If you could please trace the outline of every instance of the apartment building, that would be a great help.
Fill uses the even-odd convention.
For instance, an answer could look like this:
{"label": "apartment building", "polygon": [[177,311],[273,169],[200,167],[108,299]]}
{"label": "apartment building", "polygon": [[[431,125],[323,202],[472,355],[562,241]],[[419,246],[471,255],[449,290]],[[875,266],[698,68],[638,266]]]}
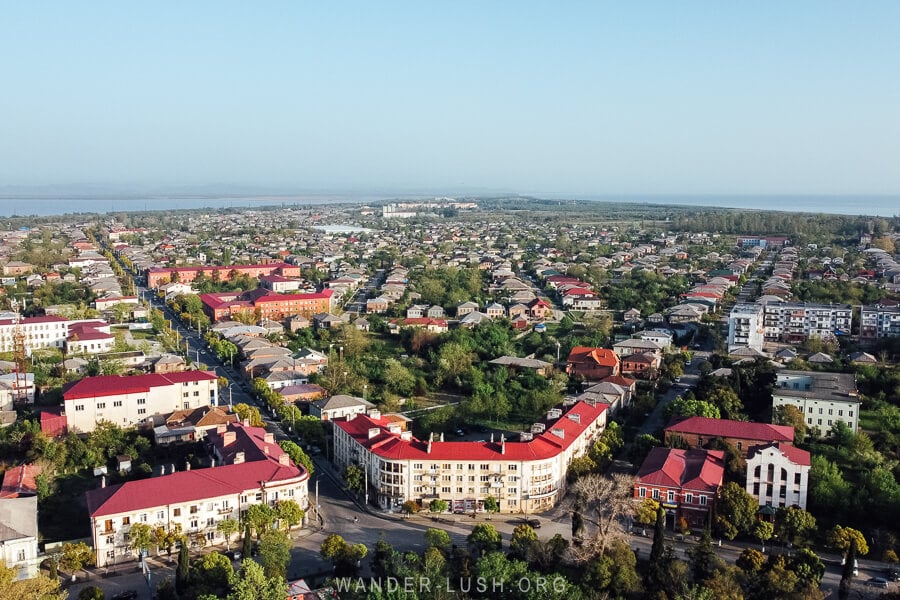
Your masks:
{"label": "apartment building", "polygon": [[758,500],[760,506],[784,507],[796,506],[806,510],[808,487],[808,480],[811,463],[810,453],[789,444],[775,443],[753,447],[747,458],[746,479],[746,491]]}
{"label": "apartment building", "polygon": [[279,321],[298,315],[308,318],[319,313],[328,313],[333,309],[336,299],[333,290],[328,289],[315,293],[293,294],[279,294],[264,288],[258,288],[249,292],[208,293],[200,295],[204,312],[213,322],[232,318],[240,314],[249,314],[273,321]]}
{"label": "apartment building", "polygon": [[101,376],[84,378],[68,386],[63,392],[64,406],[68,429],[77,433],[84,433],[93,431],[98,421],[105,420],[122,427],[144,424],[153,424],[154,418],[169,414],[177,410],[188,410],[206,406],[218,406],[218,382],[214,371],[188,371],[163,374],[151,374],[131,376]]}
{"label": "apartment building", "polygon": [[764,309],[762,305],[756,304],[736,304],[729,315],[728,352],[741,347],[749,347],[761,352],[765,338],[764,317]]}
{"label": "apartment building", "polygon": [[843,421],[855,433],[858,427],[860,400],[853,374],[805,371],[782,370],[777,373],[773,392],[773,409],[783,405],[793,405],[804,415],[808,428],[817,430],[822,434],[827,434],[836,421]]}
{"label": "apartment building", "polygon": [[300,266],[279,262],[268,264],[241,265],[219,266],[201,266],[166,268],[152,267],[147,269],[144,274],[145,279],[149,288],[154,289],[163,284],[175,281],[183,283],[189,283],[195,280],[202,273],[206,278],[227,281],[231,279],[233,275],[247,275],[253,278],[271,275],[279,275],[285,277],[300,277],[301,271]]}
{"label": "apartment building", "polygon": [[871,341],[887,337],[900,337],[900,306],[876,305],[861,306],[859,341]]}
{"label": "apartment building", "polygon": [[308,473],[303,467],[295,465],[265,429],[241,423],[223,425],[207,435],[217,466],[176,472],[161,476],[102,487],[87,492],[86,496],[97,566],[102,567],[136,559],[136,553],[128,544],[128,533],[135,522],[171,530],[178,528],[187,536],[192,544],[201,545],[201,538],[207,543],[218,544],[226,541],[215,526],[224,519],[240,520],[250,506],[263,503],[274,506],[281,500],[294,500],[304,509],[308,508]]}
{"label": "apartment building", "polygon": [[529,432],[521,433],[516,440],[491,437],[490,441],[448,441],[432,436],[426,441],[416,439],[398,423],[382,417],[377,410],[334,421],[334,461],[340,469],[352,464],[364,466],[370,496],[384,509],[398,510],[405,501],[412,500],[424,506],[434,499],[445,499],[454,513],[470,513],[483,510],[484,499],[490,496],[498,499],[502,513],[532,513],[549,509],[564,496],[567,470],[571,460],[586,453],[594,437],[605,429],[608,404],[570,401],[548,412],[544,421],[534,424]]}
{"label": "apartment building", "polygon": [[781,303],[769,303],[764,306],[764,333],[766,341],[777,341],[789,343],[801,343],[810,337],[827,338],[850,333],[852,321],[852,306],[835,304]]}

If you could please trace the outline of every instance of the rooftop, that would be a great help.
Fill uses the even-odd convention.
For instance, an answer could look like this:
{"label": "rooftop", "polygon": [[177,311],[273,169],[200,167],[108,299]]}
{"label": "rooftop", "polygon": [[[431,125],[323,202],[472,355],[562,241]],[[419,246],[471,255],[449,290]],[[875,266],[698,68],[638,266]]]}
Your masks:
{"label": "rooftop", "polygon": [[711,451],[696,449],[685,450],[661,447],[654,447],[650,452],[637,473],[638,480],[642,484],[709,492],[716,492],[724,479],[724,451]]}
{"label": "rooftop", "polygon": [[754,440],[770,442],[775,441],[792,442],[794,438],[794,427],[753,422],[747,422],[694,416],[675,421],[665,428],[665,432],[698,434],[705,436]]}

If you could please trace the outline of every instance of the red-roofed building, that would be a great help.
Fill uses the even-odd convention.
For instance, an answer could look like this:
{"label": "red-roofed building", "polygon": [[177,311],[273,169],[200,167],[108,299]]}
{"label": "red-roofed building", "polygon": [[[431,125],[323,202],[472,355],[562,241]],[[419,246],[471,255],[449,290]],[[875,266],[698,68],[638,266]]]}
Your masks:
{"label": "red-roofed building", "polygon": [[62,407],[43,408],[40,413],[40,419],[41,431],[46,435],[53,438],[64,436],[67,434],[67,421],[66,417],[62,412]]}
{"label": "red-roofed building", "polygon": [[141,523],[173,529],[178,526],[188,535],[205,537],[210,543],[221,543],[225,541],[215,525],[225,518],[240,520],[250,505],[264,503],[274,507],[281,500],[294,500],[304,509],[308,508],[308,474],[302,466],[295,465],[264,429],[233,423],[208,434],[218,465],[210,468],[181,471],[153,478],[132,481],[88,491],[86,497],[98,567],[134,560],[134,551],[128,546],[127,535],[132,524]]}
{"label": "red-roofed building", "polygon": [[63,391],[64,407],[68,429],[78,434],[93,431],[98,420],[107,420],[121,427],[136,425],[155,425],[154,419],[178,410],[185,410],[218,404],[217,378],[215,373],[207,371],[188,371],[163,374],[151,374],[131,376],[109,376],[87,377],[71,384]]}
{"label": "red-roofed building", "polygon": [[785,443],[772,443],[751,448],[747,461],[746,491],[757,499],[760,506],[784,507],[795,506],[806,509],[809,471],[811,466],[811,457],[809,452]]}
{"label": "red-roofed building", "polygon": [[794,439],[794,428],[790,426],[775,425],[765,423],[749,422],[693,416],[674,421],[665,428],[665,440],[668,444],[677,438],[684,441],[690,448],[702,448],[707,446],[712,439],[720,438],[735,447],[745,459],[754,446],[771,443],[781,443],[792,444]]}
{"label": "red-roofed building", "polygon": [[567,359],[567,374],[589,380],[600,380],[607,377],[619,375],[620,371],[620,360],[617,354],[610,349],[576,346],[571,351]]}
{"label": "red-roofed building", "polygon": [[308,318],[318,313],[326,313],[332,310],[335,298],[333,290],[328,289],[315,293],[291,294],[278,294],[263,287],[247,292],[208,293],[200,295],[204,312],[214,321],[228,319],[240,314],[255,314],[258,310],[260,319],[279,321],[292,316],[300,315]]}
{"label": "red-roofed building", "polygon": [[88,321],[69,324],[69,335],[66,338],[66,354],[70,356],[82,354],[98,354],[111,352],[115,343],[115,338],[110,332],[110,327],[108,323],[101,321]]}
{"label": "red-roofed building", "polygon": [[218,266],[200,266],[167,268],[151,267],[144,272],[148,287],[154,289],[165,283],[176,280],[183,283],[189,283],[195,280],[201,272],[210,279],[218,278],[219,281],[227,281],[231,279],[233,274],[241,275],[245,274],[256,279],[262,276],[275,274],[287,277],[300,277],[300,267],[281,262],[274,262],[269,264]]}
{"label": "red-roofed building", "polygon": [[639,501],[649,498],[659,501],[667,513],[667,526],[674,527],[681,518],[685,519],[689,527],[704,528],[708,521],[708,514],[711,510],[723,481],[725,468],[724,451],[711,451],[695,449],[686,450],[660,447],[654,447],[650,452],[639,469],[634,487],[634,498]]}
{"label": "red-roofed building", "polygon": [[399,424],[385,417],[376,410],[344,420],[334,420],[334,458],[339,469],[354,463],[364,465],[368,474],[371,493],[382,508],[396,510],[408,499],[424,504],[437,497],[447,501],[452,511],[470,513],[483,510],[483,501],[489,495],[499,500],[501,511],[513,513],[524,511],[529,513],[550,509],[565,493],[567,468],[572,459],[587,452],[591,442],[605,428],[608,405],[577,402],[550,411],[544,421],[534,424],[529,432],[520,434],[517,440],[491,437],[490,441],[445,441],[441,438],[422,441],[415,438]]}
{"label": "red-roofed building", "polygon": [[41,467],[31,464],[24,464],[7,469],[4,474],[2,484],[2,488],[0,488],[0,499],[5,498],[16,498],[37,495],[37,487],[36,478],[42,471]]}

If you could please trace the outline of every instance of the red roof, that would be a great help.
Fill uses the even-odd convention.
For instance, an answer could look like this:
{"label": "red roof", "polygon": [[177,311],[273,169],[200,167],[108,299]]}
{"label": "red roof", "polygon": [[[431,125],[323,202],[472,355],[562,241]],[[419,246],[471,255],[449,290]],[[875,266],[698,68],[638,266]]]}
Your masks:
{"label": "red roof", "polygon": [[260,482],[272,483],[304,476],[305,471],[291,464],[286,466],[270,460],[233,464],[217,467],[177,472],[169,475],[127,482],[122,484],[91,490],[86,493],[88,511],[92,518],[131,512],[151,507],[182,503],[235,494],[260,487]]}
{"label": "red roof", "polygon": [[105,376],[87,377],[73,383],[63,393],[64,400],[70,400],[147,392],[153,387],[160,387],[187,382],[216,380],[216,376],[213,372],[201,371],[186,371],[164,374],[150,374],[130,376],[121,376],[113,375]]}
{"label": "red roof", "polygon": [[752,458],[756,452],[760,452],[768,448],[773,447],[777,449],[787,458],[793,463],[802,466],[811,466],[811,456],[809,452],[798,448],[790,444],[779,443],[774,444],[755,446],[749,451],[748,458]]}
{"label": "red roof", "polygon": [[65,435],[67,431],[67,420],[66,416],[62,414],[62,406],[42,409],[40,413],[40,419],[41,431],[45,434],[51,437],[57,437]]}
{"label": "red roof", "polygon": [[712,437],[735,438],[768,442],[793,442],[795,432],[793,427],[763,423],[738,421],[692,416],[672,423],[665,428],[666,432],[694,434]]}
{"label": "red roof", "polygon": [[640,484],[699,491],[716,492],[723,482],[724,474],[724,451],[711,451],[696,449],[685,450],[661,447],[656,447],[651,450],[637,474]]}
{"label": "red roof", "polygon": [[271,294],[259,297],[254,302],[256,304],[272,302],[279,302],[297,300],[308,300],[327,299],[332,297],[335,291],[330,289],[326,289],[321,292],[301,294]]}
{"label": "red roof", "polygon": [[[537,435],[530,441],[507,441],[502,447],[499,440],[494,442],[435,441],[430,444],[417,439],[404,440],[397,434],[389,432],[386,427],[392,422],[383,416],[377,420],[360,414],[351,420],[333,420],[334,424],[344,430],[359,443],[380,457],[394,459],[449,460],[497,460],[528,461],[552,458],[570,446],[585,429],[603,415],[609,406],[601,403],[594,405],[579,401],[553,423],[548,425],[544,433]],[[369,429],[379,428],[379,434],[369,438]],[[558,430],[562,437],[555,434],[552,430]]]}
{"label": "red roof", "polygon": [[276,269],[286,267],[290,268],[293,266],[286,263],[278,263],[243,265],[217,266],[208,265],[204,266],[180,267],[151,267],[147,270],[152,273],[159,273],[188,272],[213,270],[226,271],[238,271],[262,269]]}
{"label": "red roof", "polygon": [[567,361],[569,363],[594,363],[601,366],[616,367],[619,363],[619,357],[611,350],[606,349],[580,346],[575,346],[571,351]]}
{"label": "red roof", "polygon": [[608,376],[600,381],[618,385],[624,387],[630,387],[635,384],[635,380],[622,376]]}
{"label": "red roof", "polygon": [[4,473],[0,498],[17,498],[23,496],[30,496],[37,495],[37,490],[36,477],[40,474],[42,470],[40,466],[29,464],[24,464],[10,468]]}

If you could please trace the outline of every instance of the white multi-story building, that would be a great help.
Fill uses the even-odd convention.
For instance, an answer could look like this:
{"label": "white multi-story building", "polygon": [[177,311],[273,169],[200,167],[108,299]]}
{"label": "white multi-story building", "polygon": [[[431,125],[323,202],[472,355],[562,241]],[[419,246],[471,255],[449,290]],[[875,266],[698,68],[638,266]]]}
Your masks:
{"label": "white multi-story building", "polygon": [[805,509],[807,504],[808,478],[811,463],[809,452],[784,443],[774,443],[772,444],[753,447],[749,452],[746,463],[746,492],[758,500],[760,506],[785,507],[795,506]]}
{"label": "white multi-story building", "polygon": [[[97,354],[110,351],[115,339],[110,333],[110,325],[103,320],[69,320],[58,316],[20,317],[18,327],[23,336],[26,354],[30,355],[33,351],[47,348],[66,349],[67,354]],[[14,339],[16,327],[14,319],[0,319],[0,352],[12,352],[14,348]]]}
{"label": "white multi-story building", "polygon": [[484,499],[489,496],[497,499],[503,512],[535,512],[549,509],[564,496],[568,466],[573,459],[586,453],[594,437],[605,429],[608,405],[600,403],[570,402],[550,411],[544,421],[533,425],[530,432],[520,434],[519,440],[494,439],[474,442],[437,440],[419,441],[399,424],[382,417],[378,411],[334,421],[334,457],[339,469],[354,464],[364,466],[369,493],[384,509],[397,509],[408,499],[424,505],[434,499],[447,500],[451,511],[469,513],[482,510]]}
{"label": "white multi-story building", "polygon": [[750,347],[761,352],[764,340],[763,313],[763,306],[756,304],[736,304],[729,316],[728,352],[740,347]]}
{"label": "white multi-story building", "polygon": [[773,398],[773,409],[785,405],[795,406],[803,414],[808,428],[818,430],[820,434],[828,434],[835,422],[842,421],[855,433],[858,427],[860,400],[853,374],[805,371],[782,370],[777,373],[775,385],[772,392]]}
{"label": "white multi-story building", "polygon": [[886,337],[900,337],[900,306],[887,306],[878,304],[876,305],[862,306],[860,314],[860,329],[859,336],[861,341],[869,341]]}
{"label": "white multi-story building", "polygon": [[179,410],[187,410],[205,406],[218,406],[218,383],[215,373],[207,371],[189,371],[163,374],[153,374],[130,376],[109,376],[87,377],[72,384],[63,394],[65,414],[69,431],[84,433],[93,431],[98,421],[105,420],[122,427],[144,424],[154,424],[152,419]]}
{"label": "white multi-story building", "polygon": [[264,503],[274,507],[279,501],[292,500],[305,510],[308,506],[308,473],[303,467],[295,465],[265,429],[234,422],[208,434],[218,466],[177,472],[153,478],[132,481],[89,491],[86,496],[97,567],[135,559],[136,553],[128,544],[128,534],[132,526],[137,523],[183,532],[193,544],[201,544],[201,538],[216,544],[226,541],[216,527],[224,518],[240,520],[251,505]]}
{"label": "white multi-story building", "polygon": [[828,339],[838,335],[846,335],[850,332],[852,321],[852,306],[837,304],[779,303],[769,303],[764,306],[764,317],[765,339],[769,341],[778,341],[790,343],[800,343],[811,337]]}

